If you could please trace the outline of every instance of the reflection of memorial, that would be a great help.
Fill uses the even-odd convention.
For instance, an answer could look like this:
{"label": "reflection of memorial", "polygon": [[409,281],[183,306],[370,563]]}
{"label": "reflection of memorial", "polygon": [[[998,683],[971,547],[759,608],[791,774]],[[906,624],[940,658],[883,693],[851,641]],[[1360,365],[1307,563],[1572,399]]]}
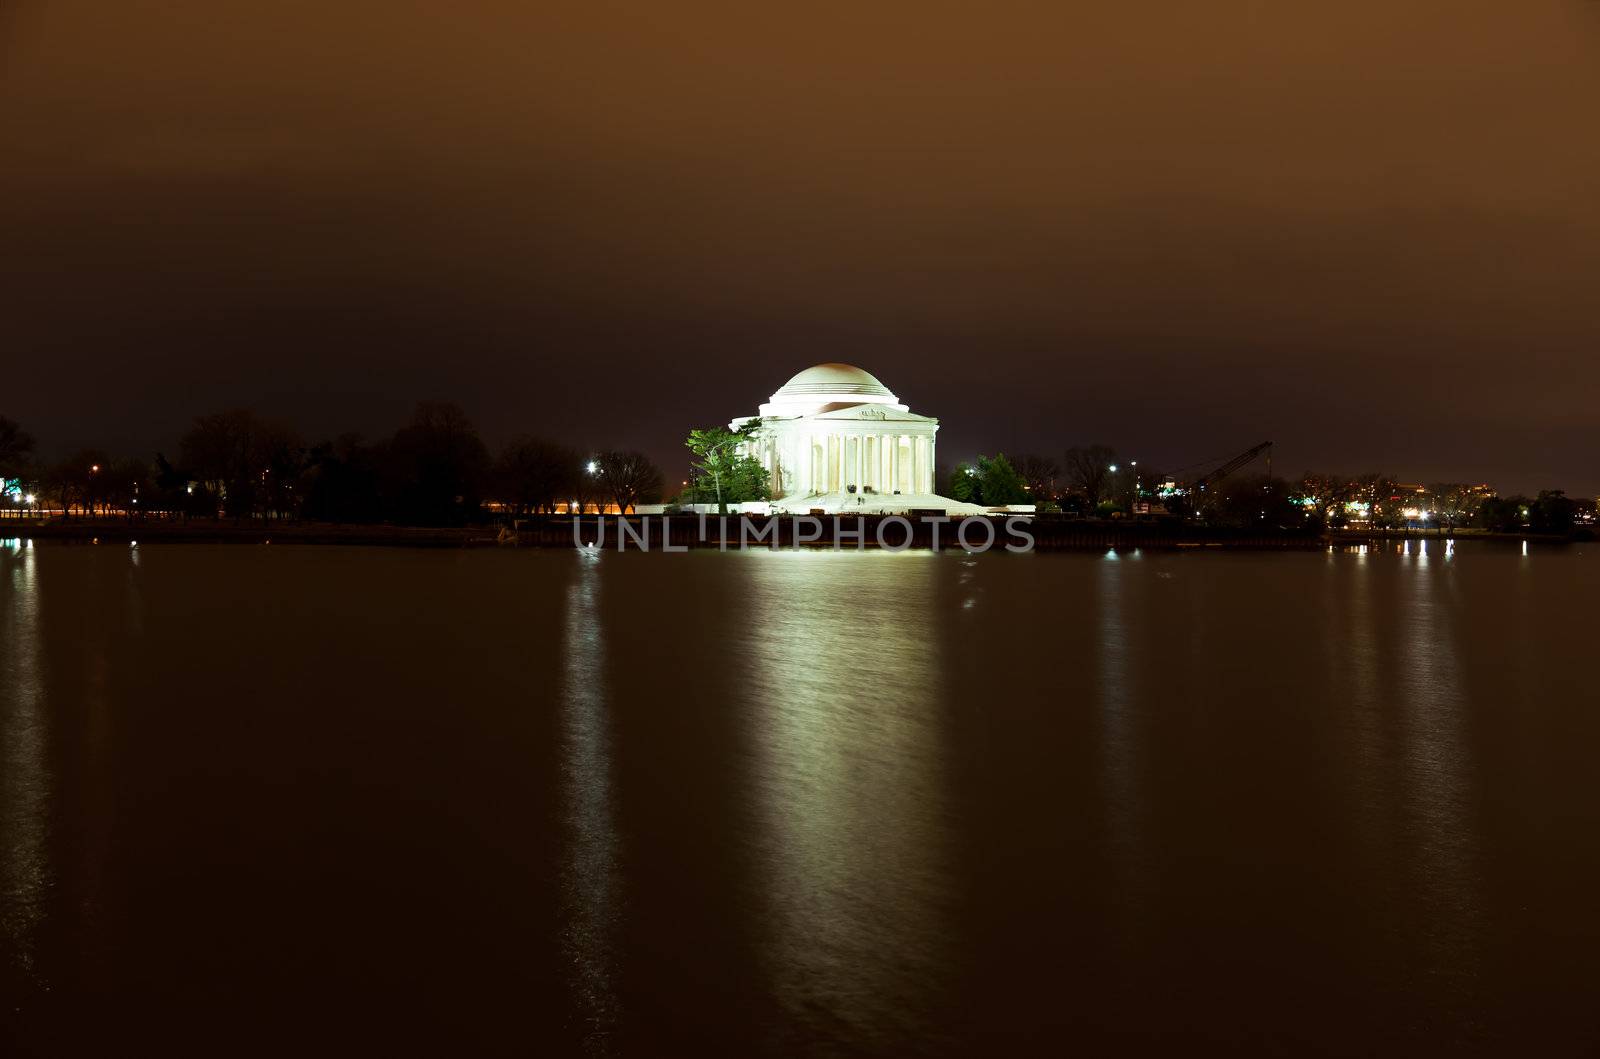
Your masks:
{"label": "reflection of memorial", "polygon": [[577,556],[578,568],[567,590],[563,629],[562,794],[566,844],[562,870],[563,936],[576,1003],[586,1021],[586,1045],[598,1053],[617,1024],[614,951],[619,902],[611,752],[604,670],[605,651],[598,604],[602,555],[586,554]]}
{"label": "reflection of memorial", "polygon": [[938,558],[930,555],[879,556],[866,568],[857,557],[822,554],[762,555],[745,564],[754,627],[762,629],[760,663],[750,684],[753,781],[765,844],[759,856],[776,935],[769,946],[772,990],[798,1022],[819,1017],[846,1021],[860,1039],[915,1040],[939,994],[947,961],[942,947],[949,926],[941,920],[947,869],[944,835],[946,753],[939,702],[940,663],[935,642],[916,621],[886,620],[867,628],[847,601],[862,595],[892,595],[906,614],[933,610]]}
{"label": "reflection of memorial", "polygon": [[[848,364],[824,363],[798,373],[759,407],[762,430],[744,449],[768,469],[776,509],[877,512],[939,509],[956,513],[980,513],[982,508],[935,495],[935,439],[939,420],[914,413],[870,373]],[[736,429],[750,421],[748,416],[730,424]]]}

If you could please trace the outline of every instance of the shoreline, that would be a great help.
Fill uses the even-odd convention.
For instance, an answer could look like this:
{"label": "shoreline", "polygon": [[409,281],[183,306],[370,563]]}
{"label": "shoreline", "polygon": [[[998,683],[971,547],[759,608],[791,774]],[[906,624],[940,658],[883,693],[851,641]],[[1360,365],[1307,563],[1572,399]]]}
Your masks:
{"label": "shoreline", "polygon": [[[226,520],[96,519],[0,519],[0,539],[11,538],[82,543],[241,544],[330,545],[433,548],[530,547],[543,549],[576,547],[571,516],[557,515],[516,520],[516,529],[497,524],[456,527],[421,527],[293,522],[267,524]],[[1122,525],[1092,520],[1061,520],[1046,518],[1022,522],[1037,551],[1082,551],[1131,548],[1159,550],[1226,549],[1277,550],[1319,548],[1417,540],[1493,541],[1562,544],[1581,542],[1584,536],[1480,531],[1329,530],[1314,533],[1260,532],[1147,523]],[[630,538],[627,549],[661,551],[661,529],[669,531],[673,548],[718,549],[724,532],[728,551],[740,548],[741,522],[732,515],[720,534],[718,516],[705,516],[703,539],[700,516],[628,516],[629,527],[651,526],[655,533],[647,550]],[[781,547],[857,549],[857,519],[861,519],[861,549],[879,549],[878,528],[887,516],[842,516],[839,525],[823,518],[819,537],[795,542],[796,522],[784,516],[775,535]],[[939,549],[957,548],[954,522],[935,527],[913,521],[909,538],[902,529],[884,527],[893,544],[916,550],[932,550],[934,529],[940,530]],[[601,516],[585,515],[579,532],[585,544],[596,541]],[[754,535],[768,525],[765,518],[750,520],[745,547],[771,547]],[[1008,538],[1005,516],[987,518],[994,527],[997,550]],[[606,516],[605,550],[616,550],[616,515]]]}

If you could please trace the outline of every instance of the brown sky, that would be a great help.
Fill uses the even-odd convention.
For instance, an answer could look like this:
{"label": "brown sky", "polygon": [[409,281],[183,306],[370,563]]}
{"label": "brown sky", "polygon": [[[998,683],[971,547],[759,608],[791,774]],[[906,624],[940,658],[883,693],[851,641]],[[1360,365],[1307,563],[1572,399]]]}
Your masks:
{"label": "brown sky", "polygon": [[855,361],[943,424],[941,455],[1059,449],[1102,439],[1151,464],[1183,465],[1270,437],[1280,442],[1277,468],[1385,469],[1418,480],[1485,478],[1507,489],[1600,490],[1600,9],[1596,0],[1299,4],[1277,2],[712,4],[299,2],[27,0],[0,5],[0,411],[25,421],[51,452],[92,442],[139,453],[169,443],[191,415],[240,402],[298,421],[306,433],[391,430],[418,397],[458,398],[493,440],[524,430],[590,444],[635,445],[673,462],[686,429],[748,413],[791,373],[820,360]]}

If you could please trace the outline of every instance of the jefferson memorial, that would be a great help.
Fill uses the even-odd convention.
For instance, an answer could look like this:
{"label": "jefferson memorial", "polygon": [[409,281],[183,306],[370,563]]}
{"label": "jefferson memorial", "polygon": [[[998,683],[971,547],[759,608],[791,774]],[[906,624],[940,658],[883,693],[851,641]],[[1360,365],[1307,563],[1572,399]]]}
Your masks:
{"label": "jefferson memorial", "polygon": [[797,373],[759,408],[759,415],[734,419],[729,426],[736,431],[759,418],[762,427],[743,445],[743,452],[760,460],[769,472],[773,497],[771,510],[777,513],[888,513],[935,510],[950,514],[981,514],[987,509],[934,494],[936,418],[915,414],[871,373],[843,363],[823,363]]}

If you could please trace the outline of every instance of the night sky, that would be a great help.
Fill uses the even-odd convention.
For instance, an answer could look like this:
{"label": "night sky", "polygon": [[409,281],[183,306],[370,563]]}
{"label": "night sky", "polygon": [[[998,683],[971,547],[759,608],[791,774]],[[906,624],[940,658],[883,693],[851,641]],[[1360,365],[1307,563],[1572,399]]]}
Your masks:
{"label": "night sky", "polygon": [[650,452],[677,478],[686,430],[748,414],[789,376],[814,362],[844,360],[873,371],[914,410],[941,417],[941,459],[1105,441],[1147,464],[1179,467],[1274,438],[1277,472],[1387,470],[1409,481],[1486,480],[1505,490],[1600,491],[1600,9],[1594,0],[1277,2],[699,3],[136,0],[8,0],[0,14],[0,409],[38,435],[45,456],[90,443],[135,456],[171,445],[193,415],[242,404],[295,422],[311,440],[347,429],[386,435],[421,397],[459,400],[493,445],[519,431]]}

